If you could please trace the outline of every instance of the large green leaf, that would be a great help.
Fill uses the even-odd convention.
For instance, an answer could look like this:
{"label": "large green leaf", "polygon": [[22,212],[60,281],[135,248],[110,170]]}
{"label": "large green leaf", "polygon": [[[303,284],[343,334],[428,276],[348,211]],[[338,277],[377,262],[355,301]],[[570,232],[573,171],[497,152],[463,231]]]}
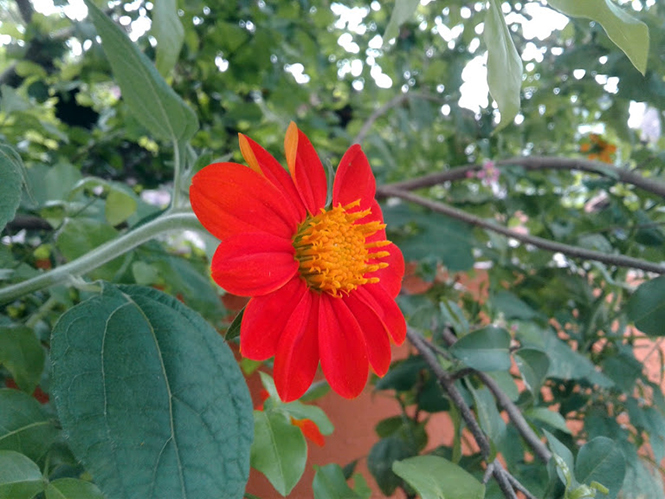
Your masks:
{"label": "large green leaf", "polygon": [[38,466],[27,457],[15,451],[0,450],[0,499],[31,499],[38,493],[44,490],[45,485],[45,481]]}
{"label": "large green leaf", "polygon": [[172,70],[176,63],[184,40],[184,29],[177,13],[177,4],[176,0],[162,0],[155,3],[153,8],[152,33],[157,41],[157,48],[155,65],[160,74],[165,76]]}
{"label": "large green leaf", "polygon": [[254,411],[254,430],[255,438],[251,448],[251,466],[265,475],[273,486],[282,496],[286,496],[299,481],[305,469],[307,458],[307,446],[304,436],[299,428],[292,425],[286,416],[278,412],[272,412]]}
{"label": "large green leaf", "polygon": [[560,461],[557,465],[557,472],[561,480],[565,484],[570,484],[571,487],[576,487],[578,484],[574,472],[574,458],[571,451],[553,435],[546,430],[543,431],[548,441],[551,451],[559,457]]}
{"label": "large green leaf", "polygon": [[0,389],[0,449],[17,451],[38,462],[44,457],[58,433],[54,419],[36,400],[29,395],[18,390]]}
{"label": "large green leaf", "polygon": [[647,25],[630,15],[620,8],[611,0],[587,0],[583,1],[573,0],[548,0],[549,5],[569,16],[576,17],[582,17],[594,20],[602,26],[611,40],[625,53],[636,68],[644,75],[646,71],[649,47],[649,31]]}
{"label": "large green leaf", "polygon": [[636,327],[641,331],[652,336],[665,336],[665,275],[646,282],[640,285],[631,297],[626,307],[626,313],[629,319],[634,322]]}
{"label": "large green leaf", "polygon": [[316,473],[312,484],[312,488],[314,495],[314,499],[360,499],[361,496],[349,487],[344,476],[342,468],[337,464],[329,464],[318,469]]}
{"label": "large green leaf", "polygon": [[575,466],[575,473],[576,477],[581,483],[590,484],[594,481],[601,484],[609,489],[608,499],[615,499],[623,483],[626,469],[625,458],[618,445],[608,437],[597,437],[584,445],[580,450],[578,454]]}
{"label": "large green leaf", "polygon": [[2,231],[8,222],[12,220],[19,205],[21,197],[21,187],[23,182],[22,171],[22,162],[20,156],[9,146],[5,144],[0,144],[0,231]]}
{"label": "large green leaf", "polygon": [[53,395],[61,422],[73,452],[91,474],[105,495],[115,498],[155,498],[216,497],[222,490],[228,498],[242,496],[249,472],[249,451],[252,438],[252,407],[246,384],[230,350],[220,335],[195,313],[170,296],[149,287],[105,285],[101,294],[71,309],[62,316],[53,330],[51,345]]}
{"label": "large green leaf", "polygon": [[28,393],[32,393],[39,382],[44,368],[45,355],[44,349],[32,329],[22,326],[0,327],[0,364],[5,366],[11,373],[20,389]]}
{"label": "large green leaf", "polygon": [[415,12],[421,0],[396,0],[391,16],[383,37],[384,46],[387,46],[389,41],[398,36],[400,26],[411,18]]}
{"label": "large green leaf", "polygon": [[489,326],[472,332],[458,340],[450,349],[451,353],[470,367],[482,371],[495,371],[508,370],[511,365],[510,353],[509,350],[511,338],[509,333],[504,329],[492,326]]}
{"label": "large green leaf", "polygon": [[544,352],[540,350],[531,348],[522,348],[515,352],[514,357],[516,363],[520,371],[521,376],[527,388],[535,395],[540,393],[540,387],[545,379],[550,365],[550,361],[548,355]]}
{"label": "large green leaf", "polygon": [[105,499],[98,487],[92,483],[73,478],[60,478],[49,483],[45,493],[46,499]]}
{"label": "large green leaf", "polygon": [[105,52],[125,101],[137,120],[158,138],[183,142],[191,138],[198,128],[198,119],[193,111],[167,84],[150,61],[113,21],[89,0],[85,2],[102,41]]}
{"label": "large green leaf", "polygon": [[501,9],[501,3],[496,0],[490,0],[489,7],[485,18],[484,37],[485,43],[488,50],[487,75],[489,90],[492,97],[496,102],[502,118],[496,129],[500,130],[511,123],[519,111],[520,107],[520,92],[522,81],[522,61],[516,49]]}
{"label": "large green leaf", "polygon": [[422,499],[484,499],[486,487],[464,469],[441,457],[435,456],[418,456],[396,462],[392,466],[393,471],[415,489]]}

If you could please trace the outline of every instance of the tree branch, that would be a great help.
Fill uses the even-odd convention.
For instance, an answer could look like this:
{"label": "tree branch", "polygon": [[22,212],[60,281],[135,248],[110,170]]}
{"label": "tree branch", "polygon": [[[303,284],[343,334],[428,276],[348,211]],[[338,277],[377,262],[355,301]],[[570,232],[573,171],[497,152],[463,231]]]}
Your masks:
{"label": "tree branch", "polygon": [[548,251],[561,253],[572,257],[601,262],[611,265],[638,269],[659,274],[665,274],[665,266],[636,258],[619,255],[609,254],[564,244],[533,236],[516,232],[499,225],[493,222],[489,222],[480,218],[437,201],[430,200],[406,191],[383,185],[381,189],[383,195],[397,197],[423,206],[435,212],[443,214],[462,221],[506,236]]}
{"label": "tree branch", "polygon": [[[624,169],[620,169],[604,163],[577,158],[566,158],[529,156],[496,161],[494,165],[498,167],[516,165],[521,166],[529,171],[549,169],[560,170],[573,170],[584,171],[612,178],[616,178],[622,182],[633,185],[658,196],[665,197],[665,183],[656,179],[646,178],[637,173]],[[482,169],[482,165],[469,165],[453,168],[447,171],[423,176],[418,178],[377,187],[377,197],[386,197],[384,190],[398,189],[403,190],[414,190],[433,186],[449,181],[460,180],[466,178],[468,173]]]}
{"label": "tree branch", "polygon": [[31,22],[34,11],[33,7],[29,0],[16,0],[17,5],[22,18],[26,25]]}
{"label": "tree branch", "polygon": [[[551,458],[551,453],[532,429],[527,422],[519,409],[501,389],[498,385],[495,380],[483,372],[474,370],[474,374],[479,377],[492,393],[499,403],[499,404],[507,413],[518,431],[533,450],[536,456],[546,464]],[[448,329],[444,328],[442,332],[442,336],[444,340],[450,346],[454,344],[457,340],[454,334]]]}
{"label": "tree branch", "polygon": [[[517,499],[513,486],[508,478],[509,472],[506,471],[498,460],[488,461],[491,454],[489,440],[483,432],[469,407],[465,402],[461,394],[454,385],[454,381],[450,374],[445,371],[438,361],[435,354],[428,346],[429,342],[424,339],[418,332],[407,326],[407,336],[409,340],[423,357],[436,376],[437,380],[454,405],[458,408],[463,419],[477,443],[481,453],[488,464],[488,470],[491,466],[491,473],[505,496],[510,499]],[[519,483],[513,476],[514,481]]]}

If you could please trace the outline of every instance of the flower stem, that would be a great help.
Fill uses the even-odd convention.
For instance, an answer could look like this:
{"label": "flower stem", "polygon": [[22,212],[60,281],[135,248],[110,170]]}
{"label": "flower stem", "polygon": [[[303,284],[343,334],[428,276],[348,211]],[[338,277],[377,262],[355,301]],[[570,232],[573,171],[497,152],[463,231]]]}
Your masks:
{"label": "flower stem", "polygon": [[95,269],[163,233],[168,231],[189,229],[194,230],[203,230],[195,215],[190,212],[169,212],[117,238],[103,244],[75,260],[60,266],[48,272],[22,282],[0,289],[0,305],[9,302],[23,295],[65,282],[73,276],[83,275]]}

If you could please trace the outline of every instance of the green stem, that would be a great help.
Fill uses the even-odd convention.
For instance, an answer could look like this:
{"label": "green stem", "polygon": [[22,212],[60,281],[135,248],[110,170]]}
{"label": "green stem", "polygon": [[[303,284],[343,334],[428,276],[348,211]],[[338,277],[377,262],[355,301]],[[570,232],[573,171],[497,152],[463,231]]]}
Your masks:
{"label": "green stem", "polygon": [[180,146],[179,142],[174,140],[173,144],[174,152],[174,168],[173,187],[171,207],[178,208],[180,195],[181,183],[182,172],[181,171],[181,161]]}
{"label": "green stem", "polygon": [[142,244],[167,231],[188,229],[197,230],[203,230],[195,215],[190,212],[172,212],[163,215],[117,238],[105,243],[75,260],[28,280],[0,289],[0,305],[9,302],[23,295],[65,282],[71,277],[85,274],[116,258]]}

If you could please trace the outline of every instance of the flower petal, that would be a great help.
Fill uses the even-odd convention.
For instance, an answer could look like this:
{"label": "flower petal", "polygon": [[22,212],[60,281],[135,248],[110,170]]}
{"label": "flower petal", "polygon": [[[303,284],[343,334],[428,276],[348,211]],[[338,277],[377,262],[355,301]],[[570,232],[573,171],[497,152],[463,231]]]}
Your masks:
{"label": "flower petal", "polygon": [[389,295],[394,299],[400,292],[405,271],[405,265],[404,258],[400,249],[392,243],[379,249],[382,251],[386,251],[390,254],[379,261],[388,263],[388,267],[378,270],[368,276],[372,277],[379,277],[379,285],[384,288]]}
{"label": "flower petal", "polygon": [[321,365],[326,378],[334,391],[346,398],[355,398],[361,393],[367,381],[369,364],[364,339],[357,321],[343,300],[324,293],[320,297],[319,322],[319,351],[321,359]]}
{"label": "flower petal", "polygon": [[239,142],[241,151],[245,160],[252,169],[266,177],[271,183],[285,194],[285,196],[292,206],[291,208],[295,211],[296,217],[300,222],[304,221],[307,213],[294,183],[290,175],[279,163],[275,158],[256,142],[242,134],[239,134]]}
{"label": "flower petal", "polygon": [[304,205],[311,214],[318,214],[321,208],[325,207],[327,195],[327,180],[323,166],[313,146],[305,134],[297,128],[292,121],[287,130],[285,141],[285,149],[288,167]]}
{"label": "flower petal", "polygon": [[240,349],[242,356],[253,360],[262,361],[275,355],[279,340],[285,330],[286,325],[302,296],[309,291],[301,278],[295,277],[279,289],[270,294],[252,298],[246,307],[241,324],[240,343]]}
{"label": "flower petal", "polygon": [[247,233],[230,236],[224,239],[218,247],[212,259],[211,270],[212,276],[216,283],[230,293],[243,296],[252,296],[263,295],[273,292],[289,281],[298,272],[298,264],[295,258],[295,251],[290,240],[285,239],[266,233]]}
{"label": "flower petal", "polygon": [[291,416],[291,424],[300,428],[304,436],[314,443],[319,447],[323,447],[325,443],[325,439],[318,427],[314,422],[309,419],[296,419]]}
{"label": "flower petal", "polygon": [[300,220],[296,220],[291,212],[284,207],[289,205],[286,197],[264,177],[245,166],[233,163],[216,163],[207,166],[194,175],[190,189],[190,196],[192,207],[198,219],[210,233],[221,240],[231,235],[246,232],[266,232],[288,239],[292,237]]}
{"label": "flower petal", "polygon": [[283,402],[289,402],[297,399],[302,396],[312,383],[319,363],[318,328],[319,295],[306,291],[301,297],[292,314],[279,341],[275,356],[273,373],[276,387],[279,395]]}
{"label": "flower petal", "polygon": [[364,210],[370,208],[373,204],[376,191],[376,181],[367,159],[359,144],[353,144],[344,155],[341,161],[336,174],[333,187],[333,206],[340,204],[344,206],[357,200],[361,200],[359,209]]}
{"label": "flower petal", "polygon": [[401,345],[404,341],[406,337],[406,322],[402,313],[395,301],[387,292],[383,287],[378,284],[367,284],[353,291],[360,300],[364,301],[370,308],[376,312],[386,326],[388,332],[396,345]]}
{"label": "flower petal", "polygon": [[353,292],[343,298],[344,301],[357,320],[363,335],[365,342],[369,363],[373,370],[378,376],[383,377],[389,369],[391,357],[391,350],[388,329],[376,312],[365,302],[358,298],[357,294]]}

